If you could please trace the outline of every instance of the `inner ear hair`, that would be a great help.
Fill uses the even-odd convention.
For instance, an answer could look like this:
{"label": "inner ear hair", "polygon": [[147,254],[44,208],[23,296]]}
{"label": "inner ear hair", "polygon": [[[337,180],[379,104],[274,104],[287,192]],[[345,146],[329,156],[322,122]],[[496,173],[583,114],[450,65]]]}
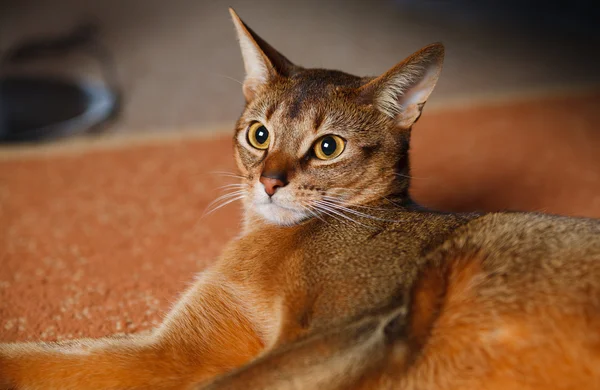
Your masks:
{"label": "inner ear hair", "polygon": [[385,114],[395,119],[398,127],[405,129],[410,128],[420,116],[424,105],[436,84],[442,69],[444,54],[444,46],[440,43],[434,43],[423,48],[393,67],[382,75],[368,82],[358,89],[358,101],[362,104],[371,104]]}
{"label": "inner ear hair", "polygon": [[271,82],[274,78],[279,76],[284,77],[291,75],[294,70],[298,68],[289,60],[256,34],[251,28],[247,26],[232,8],[228,8],[235,26],[242,54],[246,75],[243,85],[243,91],[247,101],[251,101],[259,88]]}

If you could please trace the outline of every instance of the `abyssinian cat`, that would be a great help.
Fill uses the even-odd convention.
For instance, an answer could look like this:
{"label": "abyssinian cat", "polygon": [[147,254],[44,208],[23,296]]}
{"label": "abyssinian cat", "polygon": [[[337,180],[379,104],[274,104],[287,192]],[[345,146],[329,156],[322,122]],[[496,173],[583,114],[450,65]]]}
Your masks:
{"label": "abyssinian cat", "polygon": [[239,189],[245,209],[244,227],[241,236],[230,243],[214,267],[202,273],[160,325],[149,335],[53,343],[0,344],[0,387],[20,389],[360,389],[568,389],[600,388],[600,223],[596,220],[523,213],[453,214],[428,211],[413,203],[408,195],[409,177],[408,149],[411,130],[440,74],[444,52],[442,44],[429,45],[378,77],[357,77],[337,71],[306,69],[293,64],[253,32],[231,11],[241,46],[246,73],[243,89],[247,104],[234,130],[235,157],[240,171]]}

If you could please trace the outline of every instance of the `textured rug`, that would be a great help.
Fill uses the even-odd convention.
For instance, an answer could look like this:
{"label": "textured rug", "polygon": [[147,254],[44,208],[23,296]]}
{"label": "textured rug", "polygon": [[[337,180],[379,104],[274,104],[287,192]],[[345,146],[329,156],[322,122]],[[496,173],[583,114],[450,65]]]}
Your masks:
{"label": "textured rug", "polygon": [[[182,291],[194,280],[194,275],[212,263],[225,243],[239,231],[240,206],[230,205],[206,217],[201,217],[207,205],[220,194],[219,186],[234,181],[210,172],[234,172],[230,134],[224,131],[211,139],[193,133],[166,137],[118,138],[91,141],[85,140],[39,147],[0,149],[0,341],[33,340],[55,340],[145,331],[157,324]],[[522,100],[427,112],[413,130],[411,157],[413,169],[412,193],[416,200],[427,206],[442,210],[528,210],[570,215],[600,217],[600,93],[588,93],[575,96]]]}

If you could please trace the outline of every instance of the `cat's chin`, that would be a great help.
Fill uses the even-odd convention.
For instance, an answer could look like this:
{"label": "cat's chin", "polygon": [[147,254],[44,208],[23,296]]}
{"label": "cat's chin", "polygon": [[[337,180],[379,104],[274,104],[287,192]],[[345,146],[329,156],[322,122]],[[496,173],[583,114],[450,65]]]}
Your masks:
{"label": "cat's chin", "polygon": [[277,225],[288,226],[297,224],[307,219],[310,215],[303,211],[280,206],[274,203],[267,204],[260,204],[255,206],[255,209],[262,218],[269,222]]}

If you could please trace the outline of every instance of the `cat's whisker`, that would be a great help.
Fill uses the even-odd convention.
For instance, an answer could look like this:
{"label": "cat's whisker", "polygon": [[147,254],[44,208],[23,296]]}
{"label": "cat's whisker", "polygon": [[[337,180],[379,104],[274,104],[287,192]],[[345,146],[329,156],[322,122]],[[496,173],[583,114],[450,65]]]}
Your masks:
{"label": "cat's whisker", "polygon": [[246,178],[239,176],[231,174],[218,174],[220,175],[215,175],[224,178],[230,178],[238,180],[246,180]]}
{"label": "cat's whisker", "polygon": [[[382,207],[378,207],[352,204],[345,200],[341,198],[329,196],[324,196],[323,200],[324,199],[339,203],[345,206],[349,206],[364,209],[382,211],[389,210],[389,208]],[[401,206],[388,198],[384,196],[380,196],[377,198],[382,199],[391,204],[395,207],[401,207]]]}
{"label": "cat's whisker", "polygon": [[[323,202],[329,206],[338,210],[341,212],[345,212],[361,217],[369,219],[387,222],[398,222],[395,220],[384,218],[379,217],[353,209],[354,205],[349,205],[350,207],[346,207],[346,205],[338,201],[333,201],[324,199],[320,202]],[[371,209],[384,211],[387,209],[379,208],[373,208]]]}
{"label": "cat's whisker", "polygon": [[[396,220],[384,218],[379,217],[358,211],[340,204],[332,203],[329,205],[332,207],[336,207],[338,210],[347,212],[355,215],[361,217],[379,221],[388,222],[397,222]],[[381,210],[386,210],[384,209],[378,209]]]}
{"label": "cat's whisker", "polygon": [[350,208],[345,206],[344,204],[333,202],[327,200],[323,200],[323,203],[324,202],[332,207],[335,207],[342,211],[346,211],[361,217],[379,219],[375,217],[370,215]]}
{"label": "cat's whisker", "polygon": [[430,180],[433,178],[429,177],[417,177],[400,173],[394,173],[394,175],[412,180]]}
{"label": "cat's whisker", "polygon": [[207,71],[202,69],[198,70],[205,75],[210,76],[215,76],[227,79],[235,82],[243,86],[243,82],[233,77],[223,74],[215,72]]}
{"label": "cat's whisker", "polygon": [[321,217],[321,211],[323,210],[319,210],[317,206],[316,206],[310,202],[302,205],[308,209],[311,213],[322,221],[326,223],[327,223],[327,221]]}
{"label": "cat's whisker", "polygon": [[236,190],[222,195],[217,198],[210,203],[209,206],[212,204],[216,203],[221,200],[233,196],[245,193],[245,191],[241,190]]}
{"label": "cat's whisker", "polygon": [[317,200],[318,201],[313,201],[310,206],[311,208],[315,210],[315,212],[327,215],[339,221],[346,222],[344,219],[340,218],[335,214],[331,212],[327,209],[320,207],[319,201]]}
{"label": "cat's whisker", "polygon": [[317,218],[323,222],[326,223],[328,222],[322,218],[318,213],[317,211],[313,211],[310,205],[305,204],[301,204],[302,209],[306,211],[312,215],[312,216]]}
{"label": "cat's whisker", "polygon": [[215,207],[204,214],[203,217],[207,216],[213,213],[221,208],[225,207],[225,206],[238,200],[244,199],[245,197],[245,195],[240,195],[238,196],[228,200],[221,204]]}
{"label": "cat's whisker", "polygon": [[220,77],[225,78],[238,83],[239,84],[243,86],[243,82],[239,80],[229,76],[217,73],[212,73],[212,74]]}
{"label": "cat's whisker", "polygon": [[243,192],[242,194],[232,195],[226,198],[220,199],[219,203],[213,202],[212,201],[211,205],[207,206],[207,208],[203,214],[202,217],[203,218],[213,213],[219,209],[226,206],[227,205],[238,200],[244,199],[246,196]]}
{"label": "cat's whisker", "polygon": [[314,206],[315,210],[337,220],[345,223],[347,221],[344,219],[339,217],[335,214],[330,212],[325,209],[320,207],[321,206]]}
{"label": "cat's whisker", "polygon": [[333,187],[329,189],[333,191],[339,190],[342,191],[354,192],[367,193],[378,193],[379,191],[371,189],[372,188],[351,188],[337,187]]}
{"label": "cat's whisker", "polygon": [[219,187],[218,188],[234,187],[235,186],[243,187],[247,187],[250,185],[246,183],[230,183]]}
{"label": "cat's whisker", "polygon": [[237,200],[238,196],[242,198],[246,196],[246,191],[242,190],[237,190],[239,191],[234,191],[223,195],[212,201],[206,208],[203,214],[203,217],[210,214],[216,210],[224,206],[225,205],[230,203],[231,199]]}
{"label": "cat's whisker", "polygon": [[[392,201],[388,198],[384,196],[380,195],[380,191],[379,190],[375,190],[368,188],[349,188],[335,187],[330,189],[330,191],[346,191],[350,193],[354,192],[356,193],[370,195],[376,195],[376,199],[383,199],[397,206],[397,204]],[[363,207],[367,207],[369,206],[365,206]]]}
{"label": "cat's whisker", "polygon": [[329,201],[334,202],[341,205],[355,207],[363,209],[374,210],[388,210],[385,208],[369,206],[364,205],[352,204],[341,198],[334,197],[330,196],[324,196],[323,199]]}
{"label": "cat's whisker", "polygon": [[324,207],[326,206],[321,205],[320,207],[322,208],[326,208],[329,212],[339,216],[345,220],[349,221],[356,224],[364,227],[368,227],[368,226],[362,223],[347,215],[342,212],[335,209]]}
{"label": "cat's whisker", "polygon": [[381,218],[355,210],[346,206],[342,204],[323,200],[323,202],[324,202],[330,206],[335,208],[341,211],[343,211],[362,217],[377,220],[386,220]]}
{"label": "cat's whisker", "polygon": [[317,204],[319,208],[326,210],[330,212],[348,220],[357,224],[366,227],[370,227],[352,218],[345,214],[335,205],[330,203],[326,203],[322,201],[316,201],[315,203]]}
{"label": "cat's whisker", "polygon": [[[365,215],[367,211],[389,211],[389,208],[378,207],[362,205],[354,204],[348,202],[342,199],[337,199],[339,198],[325,196],[323,199],[324,201],[328,201],[336,204],[340,206],[347,207],[352,209],[356,208],[365,210]],[[360,212],[357,209],[356,212]]]}
{"label": "cat's whisker", "polygon": [[247,179],[247,177],[231,172],[223,171],[212,171],[208,173],[214,175],[219,176],[228,177],[240,179]]}
{"label": "cat's whisker", "polygon": [[217,187],[217,189],[224,190],[230,189],[232,188],[236,188],[240,189],[245,188],[249,188],[249,185],[244,183],[235,183],[231,184],[227,184],[222,186]]}
{"label": "cat's whisker", "polygon": [[200,176],[200,177],[211,176],[225,177],[229,178],[242,179],[248,179],[245,177],[232,172],[220,171],[211,171],[209,172],[199,172],[195,174],[192,174],[191,177],[195,177]]}

